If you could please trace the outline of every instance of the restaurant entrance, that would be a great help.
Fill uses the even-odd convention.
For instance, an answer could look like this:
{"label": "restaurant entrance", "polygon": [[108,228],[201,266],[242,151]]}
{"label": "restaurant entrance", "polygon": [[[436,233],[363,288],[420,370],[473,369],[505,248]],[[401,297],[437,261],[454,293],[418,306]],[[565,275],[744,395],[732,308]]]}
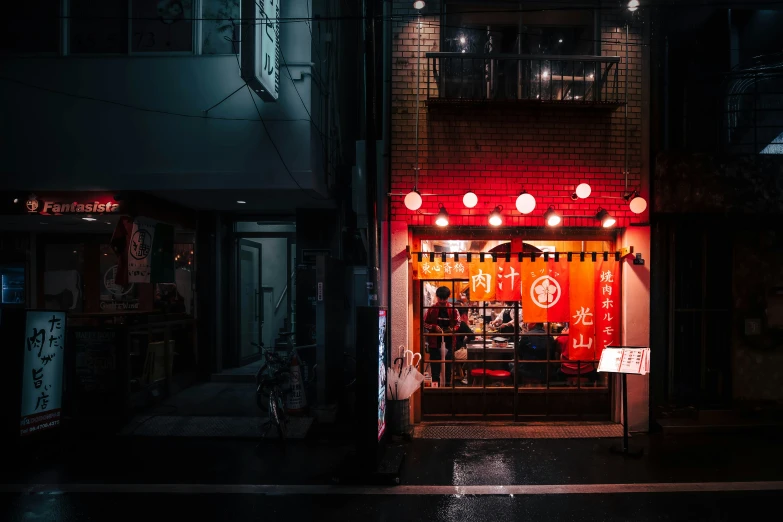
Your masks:
{"label": "restaurant entrance", "polygon": [[611,420],[612,386],[606,374],[596,373],[597,361],[604,346],[620,343],[620,255],[615,250],[613,238],[565,241],[507,240],[446,240],[421,238],[413,255],[416,340],[423,356],[424,385],[421,396],[421,419],[425,421],[454,420],[528,421],[533,420]]}

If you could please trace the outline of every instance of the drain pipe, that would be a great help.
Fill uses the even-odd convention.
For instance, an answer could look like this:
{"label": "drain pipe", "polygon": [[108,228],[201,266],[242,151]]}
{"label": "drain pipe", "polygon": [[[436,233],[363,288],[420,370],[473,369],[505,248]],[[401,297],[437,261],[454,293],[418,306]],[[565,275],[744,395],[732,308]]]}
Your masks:
{"label": "drain pipe", "polygon": [[364,19],[365,23],[364,40],[365,65],[364,69],[365,81],[365,110],[366,192],[368,244],[367,278],[368,306],[378,306],[379,273],[378,264],[378,246],[377,179],[376,127],[375,116],[376,103],[375,72],[375,4],[376,0],[364,0]]}

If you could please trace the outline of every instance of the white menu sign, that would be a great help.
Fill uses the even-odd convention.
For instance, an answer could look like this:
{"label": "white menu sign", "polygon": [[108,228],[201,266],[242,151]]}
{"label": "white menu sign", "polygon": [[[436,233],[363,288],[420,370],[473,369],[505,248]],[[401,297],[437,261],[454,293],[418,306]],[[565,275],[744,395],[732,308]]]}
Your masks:
{"label": "white menu sign", "polygon": [[62,311],[28,311],[26,315],[24,341],[24,360],[22,380],[20,434],[25,435],[58,426],[60,422],[62,399],[66,315]]}
{"label": "white menu sign", "polygon": [[635,374],[646,375],[650,370],[650,352],[649,348],[611,348],[607,347],[602,352],[597,371],[604,372]]}

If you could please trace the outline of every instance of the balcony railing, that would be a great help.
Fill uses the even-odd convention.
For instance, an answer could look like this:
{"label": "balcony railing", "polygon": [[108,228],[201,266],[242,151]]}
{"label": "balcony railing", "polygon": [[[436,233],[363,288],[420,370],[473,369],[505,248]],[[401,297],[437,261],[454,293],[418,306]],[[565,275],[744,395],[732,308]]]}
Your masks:
{"label": "balcony railing", "polygon": [[624,102],[624,95],[619,82],[619,57],[595,56],[532,55],[438,52],[425,54],[433,77],[427,84],[427,97],[429,101],[516,101],[593,106],[597,105],[616,106]]}

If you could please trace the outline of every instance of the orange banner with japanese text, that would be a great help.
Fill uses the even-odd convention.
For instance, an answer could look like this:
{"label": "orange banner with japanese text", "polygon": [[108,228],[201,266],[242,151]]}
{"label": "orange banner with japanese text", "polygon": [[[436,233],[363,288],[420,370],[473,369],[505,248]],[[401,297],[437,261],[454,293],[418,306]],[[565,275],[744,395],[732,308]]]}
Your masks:
{"label": "orange banner with japanese text", "polygon": [[536,257],[535,261],[526,259],[519,265],[522,273],[522,282],[521,295],[523,319],[527,323],[568,321],[569,313],[569,264],[563,257],[556,262],[551,256],[548,261],[544,261],[543,257]]}
{"label": "orange banner with japanese text", "polygon": [[597,359],[595,351],[596,343],[595,338],[596,312],[595,289],[594,285],[596,264],[587,258],[584,262],[575,258],[569,265],[570,289],[569,299],[570,307],[569,358],[573,360],[593,360]]}
{"label": "orange banner with japanese text", "polygon": [[519,266],[522,274],[521,298],[523,321],[529,323],[546,322],[547,318],[546,308],[553,297],[550,293],[549,284],[545,282],[545,275],[548,267],[541,257],[537,257],[534,261],[526,257]]}
{"label": "orange banner with japanese text", "polygon": [[418,274],[420,279],[439,280],[444,279],[444,267],[447,263],[442,263],[442,257],[440,254],[436,254],[432,259],[426,254],[424,254],[422,261],[418,263]]}
{"label": "orange banner with japanese text", "polygon": [[552,298],[547,311],[547,322],[568,322],[570,315],[570,272],[569,263],[564,256],[560,256],[557,262],[551,256],[548,262],[549,287],[549,291],[554,290],[551,294]]}
{"label": "orange banner with japanese text", "polygon": [[520,297],[521,274],[520,273],[520,262],[516,259],[507,261],[505,258],[498,258],[496,268],[496,294],[495,299],[498,301],[519,301]]}
{"label": "orange banner with japanese text", "polygon": [[485,260],[481,261],[479,255],[473,255],[469,265],[470,299],[473,301],[491,301],[495,299],[496,293],[496,262],[492,259],[490,255],[485,256]]}
{"label": "orange banner with japanese text", "polygon": [[619,330],[620,324],[619,320],[620,310],[620,286],[619,275],[620,263],[612,257],[605,261],[602,259],[595,264],[595,291],[594,289],[596,308],[596,338],[597,346],[595,352],[596,359],[600,358],[601,351],[608,346],[618,346],[622,344]]}

